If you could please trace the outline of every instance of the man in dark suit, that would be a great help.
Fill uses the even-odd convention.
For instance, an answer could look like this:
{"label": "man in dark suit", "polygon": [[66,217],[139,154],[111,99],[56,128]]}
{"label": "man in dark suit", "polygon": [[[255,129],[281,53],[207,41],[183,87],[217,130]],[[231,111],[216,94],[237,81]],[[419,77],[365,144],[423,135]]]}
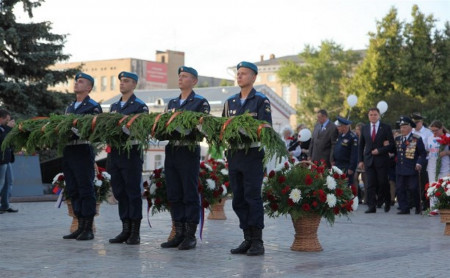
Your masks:
{"label": "man in dark suit", "polygon": [[316,161],[325,160],[327,167],[331,167],[331,163],[334,162],[333,154],[334,148],[336,144],[338,136],[337,128],[334,123],[329,120],[327,110],[322,109],[317,112],[317,123],[314,129],[310,145],[309,154],[310,155],[309,160]]}
{"label": "man in dark suit", "polygon": [[387,213],[390,209],[390,187],[388,179],[389,155],[388,153],[394,151],[395,144],[391,128],[389,125],[380,122],[380,112],[378,108],[370,108],[368,113],[369,123],[362,127],[359,147],[358,152],[358,159],[359,163],[358,167],[365,170],[368,184],[367,191],[367,199],[368,209],[365,213],[375,213],[377,201],[376,198],[377,188],[379,188],[380,197],[385,204],[384,209]]}

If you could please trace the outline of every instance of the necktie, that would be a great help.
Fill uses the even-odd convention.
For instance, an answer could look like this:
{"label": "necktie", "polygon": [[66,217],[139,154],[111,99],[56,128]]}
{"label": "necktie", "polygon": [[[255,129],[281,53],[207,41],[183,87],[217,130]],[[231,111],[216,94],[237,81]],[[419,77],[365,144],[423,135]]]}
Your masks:
{"label": "necktie", "polygon": [[375,141],[376,133],[375,124],[371,125],[373,126],[372,131],[372,141],[374,142]]}

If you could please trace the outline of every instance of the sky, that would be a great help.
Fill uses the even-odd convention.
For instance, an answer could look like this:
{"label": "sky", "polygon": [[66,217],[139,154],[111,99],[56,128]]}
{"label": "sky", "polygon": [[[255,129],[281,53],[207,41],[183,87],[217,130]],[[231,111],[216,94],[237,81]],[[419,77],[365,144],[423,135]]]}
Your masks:
{"label": "sky", "polygon": [[[450,21],[450,1],[446,0],[308,0],[166,0],[79,0],[75,1],[61,0],[47,0],[39,7],[34,9],[32,21],[37,22],[48,21],[52,23],[52,33],[67,34],[64,53],[71,55],[70,62],[124,58],[134,58],[154,61],[156,51],[175,50],[185,52],[185,65],[196,68],[200,75],[222,78],[233,79],[232,71],[226,70],[242,61],[258,62],[262,54],[267,60],[272,53],[277,57],[299,54],[306,45],[319,46],[321,41],[331,40],[347,49],[365,49],[368,45],[368,32],[376,30],[376,22],[381,20],[393,6],[398,10],[398,19],[410,22],[412,6],[417,3],[421,12],[427,15],[432,14],[437,21],[436,28],[443,31],[445,21]],[[25,22],[31,21],[22,12],[22,6],[16,6],[16,16],[18,21]]]}

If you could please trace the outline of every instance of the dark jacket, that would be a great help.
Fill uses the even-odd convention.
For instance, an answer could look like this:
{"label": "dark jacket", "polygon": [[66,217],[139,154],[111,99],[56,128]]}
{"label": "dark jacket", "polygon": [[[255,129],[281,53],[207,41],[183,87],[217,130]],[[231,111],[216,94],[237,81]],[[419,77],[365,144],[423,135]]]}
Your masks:
{"label": "dark jacket", "polygon": [[[359,162],[363,161],[365,167],[379,167],[388,166],[389,162],[389,152],[393,152],[395,148],[395,144],[394,139],[392,134],[392,130],[390,126],[381,122],[376,133],[375,141],[372,141],[371,132],[371,123],[367,124],[362,127],[361,132],[358,151],[358,160]],[[374,157],[371,153],[373,149],[378,149],[379,154]],[[389,142],[388,146],[384,146],[385,141]]]}
{"label": "dark jacket", "polygon": [[[3,151],[2,151],[0,147],[0,164],[5,164],[14,162],[14,153],[12,148],[8,147]],[[0,146],[2,145],[3,141],[12,128],[8,126],[4,125],[5,126],[0,126]]]}

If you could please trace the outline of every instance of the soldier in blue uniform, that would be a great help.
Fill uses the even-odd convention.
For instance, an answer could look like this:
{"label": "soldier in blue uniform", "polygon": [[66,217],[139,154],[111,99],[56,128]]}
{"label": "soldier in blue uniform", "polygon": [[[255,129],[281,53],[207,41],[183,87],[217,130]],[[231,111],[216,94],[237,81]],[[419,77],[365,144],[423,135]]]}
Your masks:
{"label": "soldier in blue uniform", "polygon": [[[161,244],[161,248],[173,248],[178,247],[179,250],[188,250],[196,247],[196,237],[195,235],[200,218],[200,201],[198,191],[198,180],[200,165],[200,148],[198,144],[193,151],[191,147],[176,140],[170,140],[165,149],[165,161],[164,166],[167,188],[167,194],[171,209],[171,214],[174,224],[176,233],[174,238]],[[178,70],[178,83],[181,93],[178,97],[169,101],[167,108],[169,112],[182,111],[194,111],[209,114],[210,110],[210,106],[207,100],[193,91],[193,87],[198,83],[198,73],[194,68],[182,66]]]}
{"label": "soldier in blue uniform", "polygon": [[[77,230],[70,234],[62,237],[65,239],[90,240],[94,238],[92,229],[93,219],[96,213],[96,200],[93,181],[95,176],[94,163],[95,165],[95,156],[92,147],[88,141],[83,140],[79,140],[77,128],[73,128],[74,135],[71,142],[63,149],[63,172],[65,177],[66,187],[66,191],[71,200],[74,212],[78,219],[78,226]],[[88,96],[94,85],[94,79],[90,75],[83,73],[78,73],[75,77],[74,91],[76,95],[76,100],[66,110],[66,114],[97,114],[102,113],[102,107]]]}
{"label": "soldier in blue uniform", "polygon": [[[122,232],[114,238],[109,240],[110,243],[121,243],[125,242],[132,245],[140,244],[140,227],[142,216],[142,204],[141,187],[143,156],[142,151],[139,146],[137,141],[129,151],[113,147],[109,155],[107,168],[111,176],[111,185],[114,196],[118,201],[119,216],[122,222]],[[118,76],[120,83],[120,91],[122,95],[119,101],[112,104],[110,110],[111,113],[118,113],[126,115],[144,113],[148,113],[148,108],[146,104],[134,95],[138,80],[138,76],[134,73],[122,71]],[[128,132],[125,128],[123,132]]]}
{"label": "soldier in blue uniform", "polygon": [[408,190],[414,201],[415,208],[415,214],[420,214],[420,203],[418,181],[418,174],[425,163],[427,154],[421,136],[412,133],[412,129],[415,127],[415,123],[408,117],[402,116],[400,119],[400,129],[401,135],[395,138],[397,159],[396,172],[396,192],[400,210],[397,214],[410,214],[410,207],[408,201]]}
{"label": "soldier in blue uniform", "polygon": [[355,172],[357,164],[358,152],[358,139],[356,135],[350,129],[351,121],[341,117],[337,117],[337,126],[339,134],[334,150],[333,154],[334,160],[334,165],[339,168],[347,174],[348,180],[348,185],[353,185],[354,172]]}
{"label": "soldier in blue uniform", "polygon": [[[264,227],[264,214],[261,193],[262,182],[264,173],[263,166],[264,151],[258,143],[252,143],[251,147],[247,150],[243,149],[230,151],[227,152],[227,158],[229,165],[229,173],[230,183],[233,193],[233,199],[232,206],[239,219],[240,227],[243,231],[244,235],[244,240],[237,248],[229,250],[233,254],[246,254],[252,256],[264,254],[264,247],[262,237],[262,231]],[[241,89],[240,93],[233,96],[226,100],[222,116],[231,117],[246,113],[250,113],[255,119],[262,120],[272,124],[270,100],[263,94],[257,91],[252,87],[255,81],[259,70],[255,64],[248,62],[242,62],[237,65],[237,83]]]}

